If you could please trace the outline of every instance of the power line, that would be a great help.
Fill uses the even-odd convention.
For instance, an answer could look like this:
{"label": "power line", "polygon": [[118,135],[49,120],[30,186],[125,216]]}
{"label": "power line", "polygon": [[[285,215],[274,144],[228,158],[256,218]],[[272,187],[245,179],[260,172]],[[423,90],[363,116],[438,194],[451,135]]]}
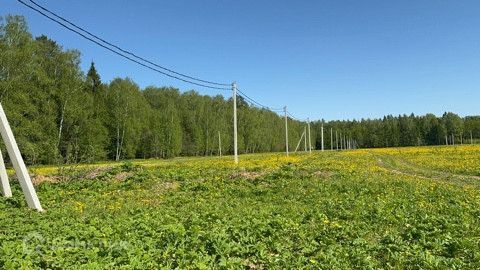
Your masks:
{"label": "power line", "polygon": [[[203,83],[225,86],[229,86],[230,84],[217,83],[199,79],[185,75],[163,67],[136,55],[110,43],[94,35],[80,27],[79,27],[65,19],[43,7],[31,0],[28,0],[35,5],[56,17],[77,28],[80,29],[80,31],[76,30],[68,26],[56,19],[46,14],[37,8],[21,0],[16,0],[25,6],[33,10],[52,21],[53,21],[67,29],[96,44],[124,58],[136,63],[149,69],[157,72],[164,75],[184,82],[203,87],[212,89],[227,90],[231,90],[230,88],[213,86],[207,85]],[[159,68],[178,75],[184,77],[191,79],[191,80],[186,79],[173,75],[167,73],[163,71],[153,67],[147,65],[124,54],[128,54],[136,58],[155,66]],[[94,38],[99,40],[121,51],[121,53],[101,43],[94,39]],[[89,37],[82,33],[81,32],[82,31],[93,37]],[[203,82],[204,83],[193,82],[192,80]]]}
{"label": "power line", "polygon": [[[222,87],[220,86],[229,86],[231,84],[214,82],[197,78],[180,73],[157,64],[120,47],[96,35],[55,13],[44,7],[32,0],[29,0],[35,7],[22,0],[16,0],[20,3],[70,31],[75,33],[80,36],[101,47],[108,50],[117,55],[144,67],[169,77],[175,79],[191,84],[207,88],[230,91],[232,88]],[[237,89],[241,96],[260,108],[269,110],[273,112],[280,112],[284,110],[281,108],[273,108],[266,106],[250,97],[240,90]],[[287,112],[287,113],[292,119],[303,122],[305,120],[300,120]],[[168,72],[173,73],[174,75],[167,73]],[[52,15],[52,16],[45,13],[46,12]],[[145,63],[152,65],[151,67]]]}
{"label": "power line", "polygon": [[297,121],[301,122],[305,122],[307,120],[302,120],[295,117],[289,112],[287,110],[287,115],[291,118]]}
{"label": "power line", "polygon": [[252,103],[262,108],[267,109],[273,111],[282,111],[282,109],[280,107],[279,109],[273,108],[270,107],[262,104],[253,99],[248,96],[243,92],[239,89],[236,90],[242,95],[239,95],[248,100]]}

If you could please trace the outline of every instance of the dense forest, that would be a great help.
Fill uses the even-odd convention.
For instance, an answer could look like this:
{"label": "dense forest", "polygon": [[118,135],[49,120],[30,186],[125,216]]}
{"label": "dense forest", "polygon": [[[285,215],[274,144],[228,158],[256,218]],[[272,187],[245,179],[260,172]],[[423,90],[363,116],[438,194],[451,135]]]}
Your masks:
{"label": "dense forest", "polygon": [[[340,149],[343,141],[354,140],[360,148],[391,147],[408,146],[468,144],[476,141],[480,136],[480,116],[469,116],[462,118],[454,113],[448,112],[439,117],[432,114],[428,114],[424,116],[406,115],[393,116],[391,115],[386,116],[381,119],[363,119],[359,121],[333,121],[327,122],[319,121],[312,123],[313,128],[320,134],[322,123],[324,128],[324,143],[326,149],[331,149],[333,140],[333,148],[337,149],[337,137]],[[316,141],[317,149],[321,144],[321,137],[319,135]]]}
{"label": "dense forest", "polygon": [[[148,87],[142,90],[130,78],[117,78],[108,83],[103,82],[93,63],[86,74],[80,69],[80,51],[66,50],[54,41],[43,35],[35,38],[29,33],[25,19],[20,16],[6,16],[0,26],[0,98],[25,159],[29,164],[87,162],[106,159],[115,160],[137,158],[165,158],[183,155],[215,155],[219,153],[219,136],[224,155],[232,152],[233,129],[233,104],[231,98],[226,99],[222,96],[204,96],[192,90],[181,93],[178,89],[170,87]],[[284,120],[274,112],[250,106],[240,96],[237,101],[238,110],[239,152],[244,153],[282,151],[284,147]],[[289,120],[291,145],[298,140],[303,130],[303,123]]]}
{"label": "dense forest", "polygon": [[[107,159],[116,160],[138,158],[166,158],[178,156],[218,155],[220,140],[223,154],[232,153],[233,128],[232,99],[221,96],[204,96],[193,90],[182,92],[172,87],[148,87],[142,89],[129,78],[116,78],[109,82],[103,82],[93,62],[86,73],[80,69],[80,52],[64,48],[46,36],[33,37],[29,32],[25,19],[21,16],[7,16],[0,21],[0,98],[27,164],[88,162]],[[480,117],[460,117],[452,113],[447,113],[439,118],[433,115],[421,116],[389,116],[376,120],[346,121],[333,121],[323,123],[325,130],[325,148],[330,149],[330,134],[339,133],[356,141],[359,147],[373,147],[444,144],[447,133],[451,141],[461,142],[463,138],[480,138]],[[284,120],[282,116],[268,110],[255,107],[239,97],[238,108],[239,152],[244,153],[284,151]],[[307,123],[289,119],[289,146],[294,149]],[[322,121],[312,123],[312,141],[316,149],[320,148],[320,130]]]}

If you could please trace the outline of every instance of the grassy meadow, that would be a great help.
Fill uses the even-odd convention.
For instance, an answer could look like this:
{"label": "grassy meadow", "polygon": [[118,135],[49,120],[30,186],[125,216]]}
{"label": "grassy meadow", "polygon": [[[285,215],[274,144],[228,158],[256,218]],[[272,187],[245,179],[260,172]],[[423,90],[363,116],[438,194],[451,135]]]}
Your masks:
{"label": "grassy meadow", "polygon": [[232,157],[177,158],[169,160],[138,160],[120,163],[107,163],[61,167],[42,167],[30,168],[44,212],[40,213],[28,209],[18,183],[12,182],[13,198],[0,198],[0,269],[302,269],[480,269],[480,146],[466,146],[452,147],[418,147],[305,153],[293,154],[289,157],[279,154],[242,155],[238,166],[233,165]]}

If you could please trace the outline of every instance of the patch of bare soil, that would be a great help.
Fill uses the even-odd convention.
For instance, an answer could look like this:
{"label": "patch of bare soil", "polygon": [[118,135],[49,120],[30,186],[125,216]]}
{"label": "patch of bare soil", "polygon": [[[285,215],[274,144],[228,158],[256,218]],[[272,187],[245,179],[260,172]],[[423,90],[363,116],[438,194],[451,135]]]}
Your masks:
{"label": "patch of bare soil", "polygon": [[158,192],[161,192],[167,190],[173,190],[178,188],[179,187],[179,183],[177,182],[163,182],[154,186],[154,190]]}
{"label": "patch of bare soil", "polygon": [[120,182],[124,181],[135,174],[131,173],[133,172],[121,172],[117,174],[113,177],[113,181]]}
{"label": "patch of bare soil", "polygon": [[113,167],[98,167],[94,169],[86,173],[87,174],[83,177],[86,179],[91,180],[95,179],[105,173],[113,169],[111,168]]}
{"label": "patch of bare soil", "polygon": [[329,171],[315,171],[314,173],[313,171],[313,176],[316,176],[314,177],[325,179],[329,178],[333,176],[333,173]]}
{"label": "patch of bare soil", "polygon": [[246,171],[242,171],[240,172],[239,172],[232,174],[230,178],[232,179],[236,179],[241,178],[249,180],[255,180],[265,175],[265,173],[259,172]]}
{"label": "patch of bare soil", "polygon": [[62,181],[62,178],[58,176],[49,176],[39,175],[35,175],[31,177],[32,183],[35,185],[43,183],[57,183]]}

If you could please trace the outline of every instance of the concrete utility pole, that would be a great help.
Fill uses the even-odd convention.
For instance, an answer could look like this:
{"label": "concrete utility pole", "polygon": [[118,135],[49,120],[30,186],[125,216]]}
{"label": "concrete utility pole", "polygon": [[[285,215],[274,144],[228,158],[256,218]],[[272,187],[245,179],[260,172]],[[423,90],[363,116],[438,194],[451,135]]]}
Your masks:
{"label": "concrete utility pole", "polygon": [[234,161],[237,165],[238,163],[238,145],[237,126],[237,107],[236,103],[237,95],[237,87],[235,82],[232,83],[233,99],[234,119]]}
{"label": "concrete utility pole", "polygon": [[289,152],[288,139],[288,125],[287,110],[287,106],[284,106],[285,120],[285,137],[286,151],[286,155],[289,156]]}
{"label": "concrete utility pole", "polygon": [[335,134],[336,148],[337,151],[339,148],[338,136],[338,132],[336,129]]}
{"label": "concrete utility pole", "polygon": [[304,142],[304,151],[307,152],[307,134],[306,136],[307,132],[307,128],[305,125],[304,130],[304,135],[305,133]]}
{"label": "concrete utility pole", "polygon": [[311,136],[310,127],[310,123],[309,119],[307,119],[308,125],[308,134],[309,148],[309,152],[311,155],[312,151]]}
{"label": "concrete utility pole", "polygon": [[330,132],[331,144],[331,150],[333,150],[333,128],[330,128]]}
{"label": "concrete utility pole", "polygon": [[324,130],[323,123],[322,121],[321,130],[321,150],[323,153],[324,149]]}
{"label": "concrete utility pole", "polygon": [[299,148],[302,141],[304,137],[305,136],[306,136],[305,132],[303,132],[300,139],[299,140],[295,149],[294,152],[295,154],[298,150],[298,148]]}
{"label": "concrete utility pole", "polygon": [[222,152],[221,141],[221,136],[220,131],[218,131],[218,135],[219,145],[219,156],[222,156]]}
{"label": "concrete utility pole", "polygon": [[341,131],[340,134],[340,150],[343,150],[343,137]]}
{"label": "concrete utility pole", "polygon": [[[21,187],[29,207],[35,209],[39,211],[43,211],[32,182],[29,174],[24,162],[10,126],[2,106],[0,103],[0,132],[5,144],[8,153],[16,174]],[[2,186],[2,190],[5,195],[10,195],[10,188],[4,188],[5,185],[9,185],[7,179],[4,174],[1,178]],[[2,161],[3,167],[4,169],[4,164]]]}

